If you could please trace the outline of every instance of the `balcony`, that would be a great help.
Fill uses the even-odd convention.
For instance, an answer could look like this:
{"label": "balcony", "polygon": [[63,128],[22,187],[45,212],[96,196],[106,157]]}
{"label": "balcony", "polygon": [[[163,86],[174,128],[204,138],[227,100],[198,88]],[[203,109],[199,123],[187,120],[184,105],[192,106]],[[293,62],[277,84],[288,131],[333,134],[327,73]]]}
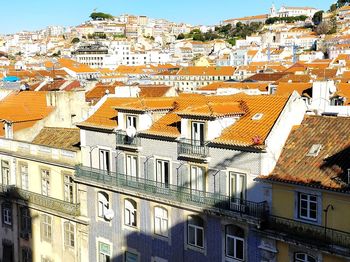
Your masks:
{"label": "balcony", "polygon": [[290,219],[274,216],[269,216],[267,226],[267,230],[272,230],[273,236],[283,240],[301,243],[306,245],[310,245],[319,249],[333,253],[348,256],[350,253],[350,232],[346,232],[320,226]]}
{"label": "balcony", "polygon": [[221,215],[244,217],[247,221],[251,221],[255,224],[260,224],[261,221],[264,220],[267,214],[267,202],[261,202],[258,203],[239,199],[235,199],[229,196],[213,193],[195,190],[180,186],[160,183],[152,180],[127,176],[123,174],[118,174],[97,169],[93,169],[88,167],[76,166],[76,179],[89,183],[90,182],[96,183],[103,186],[112,187],[117,191],[129,190],[137,194],[141,194],[146,198],[151,200],[154,199],[175,205],[181,208],[185,204],[189,205],[195,209],[211,211],[218,213]]}
{"label": "balcony", "polygon": [[15,199],[20,201],[24,201],[26,203],[33,204],[55,211],[64,213],[68,215],[75,216],[80,216],[80,204],[76,204],[68,202],[54,198],[45,196],[40,194],[25,190],[18,188],[14,186],[8,186],[0,185],[0,194],[4,195],[9,199]]}
{"label": "balcony", "polygon": [[137,134],[135,137],[128,137],[125,131],[118,130],[116,134],[116,141],[117,147],[137,150],[141,145],[141,141],[139,136],[138,138]]}
{"label": "balcony", "polygon": [[178,142],[178,153],[179,157],[188,158],[194,158],[205,159],[208,157],[209,153],[208,147],[206,143],[201,141],[186,139],[180,139]]}

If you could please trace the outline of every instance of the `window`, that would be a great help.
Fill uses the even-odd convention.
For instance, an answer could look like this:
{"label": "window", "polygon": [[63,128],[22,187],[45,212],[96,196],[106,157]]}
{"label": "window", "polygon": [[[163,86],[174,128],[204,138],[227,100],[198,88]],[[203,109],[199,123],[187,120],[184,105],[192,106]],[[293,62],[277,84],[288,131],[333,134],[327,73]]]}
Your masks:
{"label": "window", "polygon": [[244,259],[244,230],[241,228],[234,225],[227,225],[225,228],[225,254],[227,257],[243,261]]}
{"label": "window", "polygon": [[137,128],[136,121],[136,116],[128,115],[126,117],[126,128],[132,127],[136,129]]}
{"label": "window", "polygon": [[111,256],[110,245],[107,244],[102,242],[98,242],[98,249],[99,247],[98,256],[99,256],[98,261],[101,262],[110,262],[111,260]]}
{"label": "window", "polygon": [[319,153],[322,147],[322,145],[320,144],[313,144],[310,149],[307,155],[305,156],[311,156],[315,157],[318,156]]}
{"label": "window", "polygon": [[29,238],[29,234],[31,233],[31,218],[29,209],[26,207],[21,207],[20,210],[20,234],[22,238],[27,239]]}
{"label": "window", "polygon": [[196,247],[203,248],[204,246],[204,223],[202,219],[200,217],[196,216],[189,216],[188,219],[188,227],[187,238],[188,244]]}
{"label": "window", "polygon": [[299,218],[305,219],[308,220],[317,221],[317,196],[313,195],[306,194],[302,193],[299,193],[299,202],[298,200],[299,208]]}
{"label": "window", "polygon": [[295,253],[294,257],[294,261],[297,262],[317,262],[316,258],[305,253]]}
{"label": "window", "polygon": [[28,190],[28,166],[24,164],[21,164],[20,167],[21,186],[22,189],[27,190]]}
{"label": "window", "polygon": [[244,211],[245,206],[243,204],[243,200],[247,199],[246,198],[246,178],[245,174],[237,173],[233,172],[229,172],[229,178],[230,200],[230,204],[232,209],[239,209],[239,211]]}
{"label": "window", "polygon": [[22,249],[21,256],[21,262],[32,262],[32,254],[31,249],[27,247],[23,247]]}
{"label": "window", "polygon": [[161,207],[155,207],[154,210],[155,217],[154,224],[154,232],[155,234],[167,237],[168,235],[168,211],[165,209]]}
{"label": "window", "polygon": [[126,175],[132,177],[137,177],[138,171],[138,160],[137,156],[133,155],[126,155]]}
{"label": "window", "polygon": [[12,208],[11,203],[5,202],[2,205],[2,222],[3,224],[8,226],[12,226]]}
{"label": "window", "polygon": [[137,225],[137,205],[135,201],[131,199],[125,199],[124,204],[125,204],[124,213],[124,224],[128,226],[136,227]]}
{"label": "window", "polygon": [[110,152],[107,150],[99,150],[99,167],[101,170],[110,171]]}
{"label": "window", "polygon": [[47,215],[41,215],[41,238],[46,241],[51,242],[52,236],[52,217],[51,217]]}
{"label": "window", "polygon": [[128,251],[126,251],[125,254],[125,262],[138,262],[138,254],[133,253]]}
{"label": "window", "polygon": [[9,185],[10,183],[10,175],[9,162],[7,161],[1,161],[1,167],[2,183],[4,185]]}
{"label": "window", "polygon": [[64,175],[64,200],[68,202],[73,202],[73,180],[71,176],[69,175]]}
{"label": "window", "polygon": [[170,167],[169,161],[159,160],[157,160],[156,163],[156,180],[158,184],[157,185],[159,186],[168,188],[169,186],[170,170],[169,165]]}
{"label": "window", "polygon": [[192,128],[191,135],[192,143],[195,143],[197,145],[203,145],[204,143],[204,123],[198,122],[192,122]]}
{"label": "window", "polygon": [[42,184],[42,195],[49,196],[50,192],[50,171],[48,170],[43,169],[41,170]]}
{"label": "window", "polygon": [[67,221],[68,222],[64,222],[64,244],[69,247],[74,248],[75,245],[75,241],[74,237],[75,233],[75,229],[73,224]]}
{"label": "window", "polygon": [[[205,171],[203,167],[195,166],[191,166],[190,169],[190,178],[191,184],[190,182],[191,190],[196,191],[204,191],[205,189]],[[196,192],[191,192],[194,193]]]}
{"label": "window", "polygon": [[109,197],[107,193],[103,192],[98,192],[98,216],[103,218],[104,217],[106,212],[109,208]]}

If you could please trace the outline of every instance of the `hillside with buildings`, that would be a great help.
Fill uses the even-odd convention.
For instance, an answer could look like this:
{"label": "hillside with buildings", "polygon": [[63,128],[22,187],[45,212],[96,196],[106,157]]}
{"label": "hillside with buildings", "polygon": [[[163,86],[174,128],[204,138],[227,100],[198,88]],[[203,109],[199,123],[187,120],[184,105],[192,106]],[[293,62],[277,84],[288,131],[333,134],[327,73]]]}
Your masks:
{"label": "hillside with buildings", "polygon": [[0,36],[0,261],[83,262],[193,262],[350,262],[350,164],[349,160],[350,100],[350,4],[340,0],[324,11],[311,7],[274,6],[257,14],[218,21],[216,25],[193,25],[129,14],[115,16],[108,13],[93,12],[87,21],[71,27],[52,26],[33,32],[24,31]]}

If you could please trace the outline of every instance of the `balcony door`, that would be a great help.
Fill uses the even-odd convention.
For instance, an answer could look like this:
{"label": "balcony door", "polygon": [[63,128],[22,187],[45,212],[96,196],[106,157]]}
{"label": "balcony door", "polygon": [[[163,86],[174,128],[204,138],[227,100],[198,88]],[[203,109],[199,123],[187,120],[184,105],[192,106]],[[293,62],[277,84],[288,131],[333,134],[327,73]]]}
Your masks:
{"label": "balcony door", "polygon": [[138,173],[138,157],[134,155],[126,155],[126,173],[127,177],[134,178],[136,178]]}
{"label": "balcony door", "polygon": [[202,146],[204,143],[204,123],[200,122],[192,122],[191,132],[191,136],[192,144],[199,146]]}
{"label": "balcony door", "polygon": [[201,196],[205,190],[205,170],[203,167],[197,166],[191,166],[190,169],[190,179],[191,195],[195,197],[196,196]]}
{"label": "balcony door", "polygon": [[246,199],[246,176],[245,174],[233,172],[229,172],[229,187],[230,201],[230,205],[231,209],[238,211],[244,212],[245,210],[244,200]]}
{"label": "balcony door", "polygon": [[162,188],[167,188],[169,187],[170,175],[170,165],[169,161],[161,160],[157,160],[156,163],[156,176],[157,186],[164,187]]}

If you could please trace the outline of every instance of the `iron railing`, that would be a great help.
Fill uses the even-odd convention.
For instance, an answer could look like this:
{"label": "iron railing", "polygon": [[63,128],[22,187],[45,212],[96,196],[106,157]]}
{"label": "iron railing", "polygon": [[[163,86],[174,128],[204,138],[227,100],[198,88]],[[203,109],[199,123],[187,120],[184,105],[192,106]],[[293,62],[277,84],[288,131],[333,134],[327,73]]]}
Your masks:
{"label": "iron railing", "polygon": [[[340,253],[344,252],[350,255],[350,232],[346,232],[326,227],[286,218],[275,216],[270,215],[268,219],[268,229],[272,229],[274,231],[284,235],[288,238],[292,238],[297,241],[304,242],[314,245],[318,247],[322,247],[326,249],[336,253]],[[337,247],[342,247],[348,250],[345,250]]]}
{"label": "iron railing", "polygon": [[21,189],[15,186],[10,186],[0,185],[0,191],[2,194],[6,194],[9,198],[21,200],[33,204],[46,208],[63,213],[74,216],[80,216],[80,204],[73,203],[54,198],[43,195],[29,191]]}
{"label": "iron railing", "polygon": [[187,139],[180,139],[178,143],[178,154],[184,156],[191,156],[205,158],[208,156],[209,152],[206,142],[202,141]]}
{"label": "iron railing", "polygon": [[117,131],[116,136],[116,144],[120,146],[124,146],[137,147],[141,146],[141,142],[140,137],[136,136],[132,137],[127,136],[126,132],[124,131]]}
{"label": "iron railing", "polygon": [[169,200],[179,203],[179,204],[184,203],[205,209],[215,209],[221,211],[228,211],[242,214],[262,220],[265,219],[268,210],[266,202],[255,202],[234,198],[224,195],[208,192],[196,190],[180,186],[162,183],[152,180],[141,178],[127,176],[123,174],[118,174],[88,167],[76,166],[76,177],[104,185],[111,186],[122,189],[126,189],[161,199]]}

